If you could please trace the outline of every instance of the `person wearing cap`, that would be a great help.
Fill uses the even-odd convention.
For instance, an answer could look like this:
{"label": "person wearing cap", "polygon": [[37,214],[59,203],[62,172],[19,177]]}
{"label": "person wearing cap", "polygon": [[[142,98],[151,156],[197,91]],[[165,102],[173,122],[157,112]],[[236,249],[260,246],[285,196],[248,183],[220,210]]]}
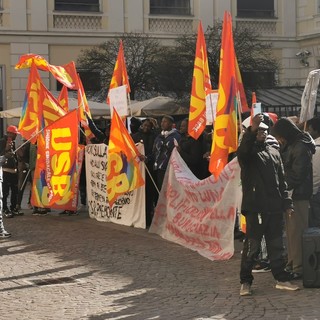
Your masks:
{"label": "person wearing cap", "polygon": [[284,258],[283,233],[283,213],[293,214],[293,204],[288,192],[284,174],[283,164],[279,150],[271,146],[266,143],[267,133],[268,126],[263,122],[263,114],[258,114],[252,118],[252,125],[248,127],[244,134],[237,151],[237,155],[241,170],[241,180],[243,196],[242,199],[241,211],[246,219],[246,236],[241,257],[240,278],[241,287],[240,292],[240,296],[247,296],[252,294],[251,286],[254,279],[252,273],[252,269],[255,263],[260,250],[261,239],[264,235],[265,238],[272,274],[276,281],[276,288],[287,290],[298,290],[299,287],[291,283],[292,274],[285,270],[286,262]]}
{"label": "person wearing cap", "polygon": [[[4,156],[5,160],[3,167],[3,212],[4,216],[8,218],[12,218],[16,214],[21,214],[17,211],[18,183],[18,161],[17,156],[14,151],[15,151],[15,139],[19,133],[17,127],[13,125],[7,126],[7,133],[0,141],[0,156]],[[11,191],[10,202],[10,210],[7,202],[10,191]]]}

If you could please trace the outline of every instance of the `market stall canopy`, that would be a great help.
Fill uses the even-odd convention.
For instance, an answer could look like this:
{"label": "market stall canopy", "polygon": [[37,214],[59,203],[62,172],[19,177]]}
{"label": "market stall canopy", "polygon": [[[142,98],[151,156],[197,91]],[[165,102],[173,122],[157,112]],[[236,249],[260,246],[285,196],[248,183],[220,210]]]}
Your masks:
{"label": "market stall canopy", "polygon": [[[88,101],[89,107],[91,111],[92,117],[95,119],[106,118],[110,118],[110,106],[105,103],[101,103],[93,101]],[[17,107],[19,108],[15,108],[6,110],[0,112],[0,117],[3,118],[19,118],[21,117],[22,107]],[[69,98],[69,106],[70,110],[72,110],[78,107],[78,103],[77,99],[73,98]]]}
{"label": "market stall canopy", "polygon": [[158,96],[147,100],[141,101],[132,101],[130,105],[132,116],[148,116],[157,117],[165,115],[187,115],[189,112],[189,108],[182,106],[175,102],[175,100],[169,97],[162,96]]}

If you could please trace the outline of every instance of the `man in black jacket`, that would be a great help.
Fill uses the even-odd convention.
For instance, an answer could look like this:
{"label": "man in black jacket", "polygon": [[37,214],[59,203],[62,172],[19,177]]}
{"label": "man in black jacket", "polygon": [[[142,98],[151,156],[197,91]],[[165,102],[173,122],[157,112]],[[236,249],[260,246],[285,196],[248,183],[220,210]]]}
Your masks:
{"label": "man in black jacket", "polygon": [[288,258],[287,269],[293,272],[295,278],[301,278],[302,274],[302,237],[303,233],[308,227],[309,201],[312,195],[313,187],[312,156],[315,152],[315,144],[310,135],[306,132],[302,132],[293,122],[286,118],[282,118],[277,122],[273,128],[273,134],[277,139],[281,146],[281,153],[283,161],[285,174],[285,179],[287,183],[289,192],[291,192],[295,211],[293,215],[286,214],[285,219],[287,240],[288,244]]}
{"label": "man in black jacket", "polygon": [[286,263],[284,257],[283,236],[283,212],[285,211],[290,216],[293,212],[293,208],[292,201],[288,194],[287,187],[284,177],[283,165],[279,151],[266,143],[268,126],[262,122],[263,118],[263,114],[259,114],[252,118],[252,126],[248,128],[244,134],[240,145],[237,151],[238,158],[241,169],[241,178],[243,195],[241,212],[246,216],[246,237],[242,253],[240,277],[241,286],[240,295],[244,296],[252,294],[251,287],[253,280],[252,269],[260,249],[261,238],[264,234],[272,273],[276,281],[276,288],[288,290],[296,290],[300,288],[288,282],[292,279],[292,275],[284,270]]}
{"label": "man in black jacket", "polygon": [[[7,134],[0,141],[0,155],[5,157],[5,161],[3,167],[3,212],[4,216],[8,218],[12,218],[15,214],[19,214],[19,211],[17,211],[18,189],[18,161],[16,153],[14,152],[16,148],[15,145],[15,141],[17,134],[19,134],[18,130],[16,126],[11,125],[7,127]],[[9,196],[10,191],[11,189],[10,204],[10,209],[7,202]]]}

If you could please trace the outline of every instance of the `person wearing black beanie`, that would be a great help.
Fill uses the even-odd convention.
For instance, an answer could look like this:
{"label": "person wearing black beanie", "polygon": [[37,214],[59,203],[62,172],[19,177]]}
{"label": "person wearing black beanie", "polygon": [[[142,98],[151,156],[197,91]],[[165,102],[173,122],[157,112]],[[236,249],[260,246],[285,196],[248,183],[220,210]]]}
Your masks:
{"label": "person wearing black beanie", "polygon": [[281,147],[280,151],[283,160],[285,175],[285,179],[288,185],[288,189],[291,193],[295,212],[291,215],[285,214],[285,224],[287,240],[287,247],[288,255],[287,270],[292,272],[297,279],[302,277],[302,237],[303,233],[308,227],[309,203],[313,190],[312,156],[315,152],[315,144],[309,133],[301,131],[292,121],[286,118],[280,118],[272,129],[272,133],[280,143]]}

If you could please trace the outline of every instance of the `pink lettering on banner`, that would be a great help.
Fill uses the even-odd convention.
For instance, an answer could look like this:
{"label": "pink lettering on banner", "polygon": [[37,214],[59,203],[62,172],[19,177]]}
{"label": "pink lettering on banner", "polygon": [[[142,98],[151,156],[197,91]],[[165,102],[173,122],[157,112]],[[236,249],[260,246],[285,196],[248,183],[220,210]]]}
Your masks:
{"label": "pink lettering on banner", "polygon": [[202,202],[210,202],[214,203],[220,201],[222,197],[224,190],[224,188],[220,188],[219,190],[214,190],[210,189],[210,190],[207,189],[200,193],[200,198]]}
{"label": "pink lettering on banner", "polygon": [[236,209],[237,208],[231,207],[229,209],[225,209],[223,210],[216,207],[215,207],[211,209],[210,219],[213,220],[228,220],[232,221],[235,219]]}
{"label": "pink lettering on banner", "polygon": [[171,233],[176,237],[180,239],[185,241],[187,244],[198,248],[202,248],[202,249],[206,247],[206,244],[198,238],[189,236],[183,233],[179,230],[173,225],[171,223],[167,223],[166,226],[167,230]]}
{"label": "pink lettering on banner", "polygon": [[178,243],[198,252],[202,255],[213,260],[221,260],[230,259],[233,255],[234,250],[233,235],[233,228],[235,220],[236,208],[241,197],[240,176],[240,167],[235,159],[227,165],[217,182],[212,176],[199,182],[186,167],[178,152],[174,150],[171,157],[169,170],[164,182],[164,187],[161,192],[151,227],[149,231],[157,233],[165,239]]}
{"label": "pink lettering on banner", "polygon": [[178,190],[173,187],[169,182],[167,185],[167,186],[165,195],[167,199],[175,199],[179,197],[180,195]]}
{"label": "pink lettering on banner", "polygon": [[181,168],[178,162],[172,157],[170,159],[170,163],[172,166],[175,173],[181,173],[184,171],[182,170],[181,169]]}

